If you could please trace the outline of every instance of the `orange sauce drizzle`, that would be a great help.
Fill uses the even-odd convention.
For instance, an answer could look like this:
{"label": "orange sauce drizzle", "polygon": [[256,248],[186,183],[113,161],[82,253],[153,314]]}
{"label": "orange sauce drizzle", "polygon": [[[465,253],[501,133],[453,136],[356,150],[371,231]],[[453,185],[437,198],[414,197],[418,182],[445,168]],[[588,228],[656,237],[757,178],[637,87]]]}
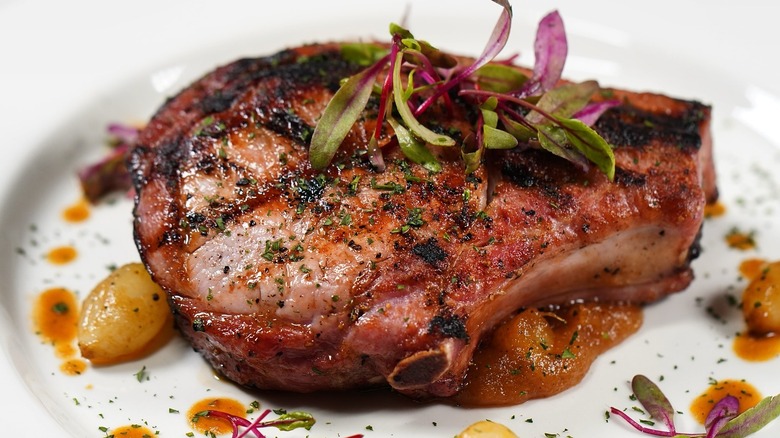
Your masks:
{"label": "orange sauce drizzle", "polygon": [[244,418],[247,410],[246,406],[236,400],[228,398],[207,398],[194,403],[188,411],[187,416],[191,428],[196,431],[207,435],[212,433],[217,435],[229,433],[233,430],[230,422],[225,419],[221,418],[206,416],[199,414],[205,411],[214,410],[227,413]]}
{"label": "orange sauce drizzle", "polygon": [[64,265],[71,262],[76,259],[78,254],[76,249],[71,246],[62,246],[51,249],[48,253],[46,257],[49,262],[56,265]]}
{"label": "orange sauce drizzle", "polygon": [[73,223],[77,223],[82,222],[88,219],[90,215],[90,208],[89,204],[87,200],[82,198],[75,203],[65,208],[62,212],[62,218],[67,222]]}
{"label": "orange sauce drizzle", "polygon": [[37,297],[33,310],[33,321],[36,332],[45,342],[53,346],[56,357],[63,359],[59,369],[64,375],[75,376],[82,374],[87,369],[87,363],[82,359],[78,357],[79,353],[75,345],[78,331],[79,309],[75,294],[65,288],[52,288],[43,292]]}
{"label": "orange sauce drizzle", "polygon": [[115,438],[150,438],[158,436],[148,428],[144,426],[136,424],[126,426],[122,426],[114,429],[109,433],[109,436],[113,436]]}
{"label": "orange sauce drizzle", "polygon": [[723,216],[726,212],[726,205],[719,201],[715,201],[717,202],[711,203],[706,205],[704,210],[705,218],[713,218]]}
{"label": "orange sauce drizzle", "polygon": [[52,344],[58,357],[62,358],[72,356],[75,352],[73,345],[77,335],[78,315],[78,306],[75,295],[69,290],[62,288],[52,288],[41,293],[36,300],[33,313],[33,318],[37,333],[43,340]]}
{"label": "orange sauce drizzle", "polygon": [[727,395],[731,395],[737,398],[739,402],[739,407],[738,412],[741,413],[757,404],[762,398],[760,392],[752,385],[743,380],[722,380],[716,382],[708,387],[701,395],[694,399],[690,406],[690,410],[693,416],[700,424],[704,424],[706,417],[716,403]]}

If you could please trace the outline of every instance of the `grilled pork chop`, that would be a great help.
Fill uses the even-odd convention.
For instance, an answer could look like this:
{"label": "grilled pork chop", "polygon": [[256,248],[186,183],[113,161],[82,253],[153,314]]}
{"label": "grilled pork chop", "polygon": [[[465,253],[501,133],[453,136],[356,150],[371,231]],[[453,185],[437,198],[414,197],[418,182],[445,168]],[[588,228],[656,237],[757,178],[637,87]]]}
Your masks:
{"label": "grilled pork chop", "polygon": [[[387,170],[378,173],[363,152],[375,124],[376,110],[357,122],[327,170],[313,171],[306,152],[313,128],[342,79],[364,68],[344,60],[337,44],[303,46],[263,58],[238,60],[207,75],[164,104],[143,131],[130,159],[136,192],[134,231],[138,249],[153,278],[166,290],[180,329],[196,349],[220,372],[237,383],[263,388],[304,392],[385,384],[411,396],[448,396],[458,391],[472,355],[482,336],[518,309],[583,300],[613,300],[645,304],[685,288],[693,278],[689,263],[696,255],[705,202],[716,197],[707,105],[656,95],[607,90],[624,103],[604,114],[594,128],[613,146],[618,170],[612,183],[598,169],[584,170],[551,154],[533,149],[490,150],[478,171],[466,175],[458,148],[433,148],[444,169],[435,175],[405,160],[389,128],[381,137]],[[472,134],[471,111],[455,97],[452,106],[433,108],[420,120],[461,140]]]}

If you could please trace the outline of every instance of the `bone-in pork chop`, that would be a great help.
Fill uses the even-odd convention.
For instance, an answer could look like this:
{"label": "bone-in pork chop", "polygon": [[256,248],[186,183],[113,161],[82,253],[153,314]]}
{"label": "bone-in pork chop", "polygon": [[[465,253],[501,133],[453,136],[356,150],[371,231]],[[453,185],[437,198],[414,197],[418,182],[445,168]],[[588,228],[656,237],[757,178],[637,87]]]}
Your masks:
{"label": "bone-in pork chop", "polygon": [[[447,396],[457,392],[479,339],[517,309],[591,299],[648,303],[685,288],[693,279],[690,262],[696,255],[705,202],[716,197],[709,128],[710,110],[706,105],[653,94],[608,90],[602,93],[623,102],[603,115],[594,127],[614,148],[617,169],[613,182],[595,167],[587,171],[549,153],[534,149],[489,150],[480,169],[467,175],[457,147],[431,147],[443,166],[436,174],[406,160],[388,128],[381,134],[386,169],[380,173],[370,164],[364,150],[377,121],[375,105],[355,124],[330,166],[321,172],[310,167],[308,144],[319,117],[342,80],[363,68],[344,59],[337,44],[301,46],[269,57],[238,60],[205,76],[164,104],[143,131],[131,158],[136,194],[134,234],[140,254],[154,278],[166,291],[182,333],[217,370],[239,384],[303,392],[385,384],[412,396]],[[474,112],[454,96],[451,104],[432,108],[420,120],[459,140],[472,134]]]}

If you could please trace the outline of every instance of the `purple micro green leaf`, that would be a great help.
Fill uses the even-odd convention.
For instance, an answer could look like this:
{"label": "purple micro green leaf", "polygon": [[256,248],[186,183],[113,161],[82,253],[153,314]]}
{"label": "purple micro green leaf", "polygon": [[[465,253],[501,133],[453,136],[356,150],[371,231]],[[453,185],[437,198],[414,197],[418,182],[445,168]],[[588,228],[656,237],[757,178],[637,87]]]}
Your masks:
{"label": "purple micro green leaf", "polygon": [[369,99],[378,74],[385,67],[388,57],[384,57],[372,66],[349,78],[335,94],[325,109],[321,118],[314,130],[309,151],[310,159],[313,168],[320,169],[327,167],[352,126],[359,118]]}
{"label": "purple micro green leaf", "polygon": [[534,46],[535,54],[535,62],[532,77],[518,93],[522,97],[540,94],[553,88],[561,78],[568,50],[568,46],[563,22],[558,12],[554,10],[540,21]]}
{"label": "purple micro green leaf", "polygon": [[97,162],[80,169],[77,174],[84,195],[90,203],[96,203],[106,194],[118,190],[129,190],[132,184],[130,174],[125,163],[132,145],[123,142],[118,146],[111,150],[109,154]]}
{"label": "purple micro green leaf", "polygon": [[704,425],[707,432],[707,438],[714,438],[727,422],[734,418],[738,414],[739,406],[739,402],[737,398],[731,395],[727,395],[718,401],[709,412],[705,420]]}
{"label": "purple micro green leaf", "polygon": [[436,158],[425,145],[424,143],[418,140],[402,125],[388,114],[387,120],[393,129],[400,148],[403,154],[412,161],[423,166],[423,167],[432,172],[440,173],[442,169],[441,165]]}
{"label": "purple micro green leaf", "polygon": [[534,124],[546,123],[546,115],[552,115],[561,118],[569,118],[586,106],[593,94],[598,91],[599,87],[596,81],[587,81],[580,83],[572,83],[560,86],[549,91],[542,95],[536,105],[538,109],[543,111],[531,111],[526,117],[529,123]]}
{"label": "purple micro green leaf", "polygon": [[137,141],[140,131],[138,128],[126,124],[118,123],[110,123],[107,127],[108,133],[112,136],[121,144],[125,143],[129,144],[133,144]]}
{"label": "purple micro green leaf", "polygon": [[593,126],[603,113],[610,109],[620,105],[620,101],[616,100],[607,100],[609,101],[593,102],[589,103],[583,108],[575,113],[572,117],[581,121],[588,126]]}
{"label": "purple micro green leaf", "polygon": [[[420,51],[408,48],[404,48],[404,61],[411,63],[420,67],[422,72],[424,72],[432,78],[438,78],[439,74],[429,58],[425,54]],[[435,79],[431,82],[437,82],[439,79]]]}
{"label": "purple micro green leaf", "polygon": [[718,438],[743,438],[756,432],[778,417],[780,414],[780,395],[775,395],[763,399],[755,406],[747,410],[738,416],[732,419],[720,430],[716,436]]}
{"label": "purple micro green leaf", "polygon": [[414,116],[406,101],[404,94],[404,89],[401,82],[401,68],[403,52],[399,52],[396,56],[393,68],[393,82],[392,91],[396,109],[409,130],[415,135],[421,139],[429,143],[440,146],[451,146],[455,144],[455,141],[447,135],[435,133],[421,124]]}
{"label": "purple micro green leaf", "polygon": [[[674,421],[674,409],[669,401],[657,385],[643,375],[637,375],[632,379],[631,386],[634,394],[645,409],[653,418],[664,423],[671,432],[675,432]],[[611,180],[614,176],[614,156],[612,162],[613,166]],[[611,154],[611,148],[607,145],[607,148]]]}
{"label": "purple micro green leaf", "polygon": [[447,69],[457,66],[458,60],[451,55],[441,51],[426,41],[421,40],[417,42],[420,44],[422,54],[426,56],[434,66]]}
{"label": "purple micro green leaf", "polygon": [[504,8],[496,24],[485,48],[480,56],[472,64],[461,71],[454,77],[437,88],[436,92],[431,95],[417,110],[418,115],[430,106],[434,101],[471,75],[481,67],[487,64],[495,58],[505,46],[511,30],[512,12],[511,6],[507,0],[492,0]]}

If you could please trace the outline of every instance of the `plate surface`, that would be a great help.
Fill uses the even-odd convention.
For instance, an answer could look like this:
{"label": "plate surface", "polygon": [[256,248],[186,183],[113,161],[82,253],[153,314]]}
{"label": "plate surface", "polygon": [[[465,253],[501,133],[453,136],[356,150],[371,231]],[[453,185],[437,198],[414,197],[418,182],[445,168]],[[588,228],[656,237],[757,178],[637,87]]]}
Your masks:
{"label": "plate surface", "polygon": [[[131,203],[122,197],[92,210],[90,220],[72,225],[60,219],[62,211],[80,198],[74,170],[104,154],[104,126],[111,121],[144,121],[164,99],[207,71],[240,56],[264,55],[299,43],[356,38],[385,38],[388,21],[400,21],[407,7],[402,2],[345,0],[266,3],[246,2],[137,1],[123,6],[90,0],[66,2],[0,1],[0,97],[0,129],[5,157],[0,163],[0,342],[0,386],[13,415],[2,424],[8,436],[54,435],[103,436],[99,428],[141,423],[163,436],[182,436],[189,431],[185,412],[204,397],[230,397],[247,404],[258,399],[263,407],[311,411],[319,421],[310,432],[277,432],[273,436],[452,436],[472,422],[486,418],[508,425],[520,436],[639,437],[618,420],[603,421],[608,407],[630,408],[628,380],[639,372],[657,381],[681,414],[677,427],[685,432],[701,430],[688,413],[688,404],[714,379],[746,379],[766,395],[780,393],[776,372],[780,359],[749,363],[736,357],[731,348],[735,334],[744,328],[738,310],[728,304],[728,296],[738,297],[745,285],[738,272],[739,263],[747,258],[780,259],[780,156],[780,136],[775,128],[780,110],[780,87],[773,77],[779,62],[770,53],[770,42],[780,40],[780,32],[772,22],[780,7],[748,2],[736,10],[726,1],[710,2],[705,13],[700,5],[662,0],[644,6],[606,2],[557,1],[568,30],[570,47],[566,76],[576,79],[597,78],[601,84],[656,91],[713,104],[713,125],[721,198],[728,212],[705,223],[702,257],[695,262],[697,279],[688,290],[648,307],[644,327],[625,343],[601,356],[581,385],[552,398],[501,409],[460,409],[442,405],[420,405],[386,392],[304,395],[251,392],[215,378],[209,367],[179,338],[148,358],[115,366],[88,369],[81,375],[69,378],[59,371],[60,359],[35,335],[30,316],[34,298],[45,289],[62,286],[84,296],[108,272],[107,267],[138,260],[131,238]],[[479,54],[501,9],[486,0],[440,2],[409,2],[408,25],[417,36],[458,53]],[[515,2],[514,32],[505,52],[519,51],[524,62],[531,63],[534,25],[552,6],[543,1]],[[730,250],[723,237],[734,228],[754,234],[758,247],[748,251]],[[58,267],[44,260],[49,249],[66,244],[75,247],[80,255],[73,263]],[[754,436],[778,436],[780,425],[774,423]],[[150,379],[139,382],[134,375],[144,366]]]}

